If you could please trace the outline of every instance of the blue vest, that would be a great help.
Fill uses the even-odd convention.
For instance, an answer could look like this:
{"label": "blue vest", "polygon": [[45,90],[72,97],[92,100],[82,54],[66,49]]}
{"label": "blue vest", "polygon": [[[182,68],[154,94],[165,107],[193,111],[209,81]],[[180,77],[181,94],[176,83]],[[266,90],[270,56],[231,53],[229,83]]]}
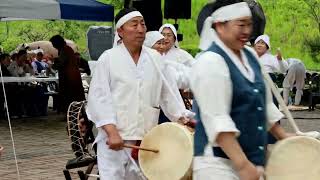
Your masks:
{"label": "blue vest", "polygon": [[[237,140],[249,160],[254,164],[263,166],[265,163],[265,147],[267,143],[266,116],[266,102],[265,87],[260,67],[255,57],[245,48],[244,51],[249,63],[255,74],[255,78],[254,82],[251,82],[247,79],[242,74],[226,53],[217,45],[215,43],[207,50],[218,54],[222,56],[228,66],[232,83],[232,106],[230,116],[241,133]],[[208,143],[208,139],[203,125],[201,120],[199,107],[196,102],[193,105],[193,109],[196,114],[196,118],[197,122],[195,130],[194,141],[194,156],[202,156],[204,152],[205,147]],[[220,147],[213,147],[214,156],[225,158],[229,158],[227,156]]]}

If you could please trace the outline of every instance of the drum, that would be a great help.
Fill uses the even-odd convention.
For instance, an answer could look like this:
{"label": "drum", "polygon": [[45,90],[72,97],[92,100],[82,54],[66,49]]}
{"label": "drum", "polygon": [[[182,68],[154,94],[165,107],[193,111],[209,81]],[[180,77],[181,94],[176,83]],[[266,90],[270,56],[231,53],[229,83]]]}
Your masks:
{"label": "drum", "polygon": [[158,125],[150,130],[145,136],[142,141],[140,147],[146,147],[159,150],[159,152],[157,153],[146,151],[139,151],[139,161],[140,167],[145,176],[149,179],[156,180],[173,180],[186,179],[186,176],[190,173],[193,156],[193,133],[189,129],[184,126],[177,123],[169,122]]}
{"label": "drum", "polygon": [[274,147],[271,152],[265,170],[266,179],[269,180],[319,180],[320,178],[320,141],[313,138],[302,136],[295,136],[278,142]]}

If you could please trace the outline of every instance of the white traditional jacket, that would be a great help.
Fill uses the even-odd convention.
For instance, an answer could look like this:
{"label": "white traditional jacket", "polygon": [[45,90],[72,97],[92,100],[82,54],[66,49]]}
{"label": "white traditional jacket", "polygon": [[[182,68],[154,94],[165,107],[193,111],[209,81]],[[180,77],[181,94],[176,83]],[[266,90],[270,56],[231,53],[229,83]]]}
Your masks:
{"label": "white traditional jacket", "polygon": [[260,63],[264,66],[265,71],[268,73],[280,73],[285,74],[288,69],[288,65],[286,61],[282,60],[281,61],[276,58],[277,57],[273,55],[268,52],[264,54],[258,59],[260,59]]}
{"label": "white traditional jacket", "polygon": [[100,56],[93,75],[88,96],[87,114],[89,119],[95,123],[99,131],[96,142],[106,137],[106,133],[99,127],[109,124],[115,124],[121,136],[125,140],[141,140],[146,132],[157,125],[159,116],[160,106],[168,118],[175,121],[187,111],[183,105],[183,101],[178,99],[165,85],[155,65],[155,62],[161,70],[163,67],[160,54],[153,50],[143,46],[138,63],[135,64],[125,45],[123,44],[106,51]]}
{"label": "white traditional jacket", "polygon": [[166,53],[168,54],[163,55],[163,58],[168,60],[177,62],[185,65],[189,67],[191,67],[194,62],[194,58],[189,53],[182,49],[174,47],[173,47]]}

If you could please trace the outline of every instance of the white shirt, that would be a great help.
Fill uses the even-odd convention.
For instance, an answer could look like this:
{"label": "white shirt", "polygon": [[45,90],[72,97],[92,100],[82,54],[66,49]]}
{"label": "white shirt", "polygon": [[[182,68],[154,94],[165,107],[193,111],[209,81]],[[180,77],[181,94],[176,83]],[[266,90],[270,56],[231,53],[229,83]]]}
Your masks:
{"label": "white shirt", "polygon": [[106,137],[106,133],[99,127],[109,124],[115,124],[121,136],[125,140],[141,140],[146,132],[157,125],[158,121],[160,106],[169,119],[175,121],[187,111],[183,105],[183,101],[176,100],[175,94],[170,92],[155,65],[162,70],[161,56],[156,51],[146,47],[143,47],[137,64],[135,64],[125,45],[122,44],[104,52],[100,57],[96,65],[91,82],[88,97],[88,103],[87,110],[88,118],[94,122],[99,129],[99,132],[95,142]]}
{"label": "white shirt", "polygon": [[293,58],[290,58],[286,60],[287,64],[288,64],[289,68],[295,64],[302,64],[304,67],[304,65],[301,60]]}
{"label": "white shirt", "polygon": [[189,76],[191,73],[191,67],[189,67],[183,64],[177,62],[164,59],[164,64],[166,64],[166,66],[170,66],[172,68],[173,72],[172,76],[173,76],[177,85],[178,89],[188,89],[190,88],[189,81]]}
{"label": "white shirt", "polygon": [[[217,135],[222,132],[234,132],[238,135],[240,133],[230,115],[233,91],[232,93],[232,83],[228,67],[224,59],[218,54],[208,51],[201,54],[192,68],[192,74],[190,79],[190,83],[192,91],[197,100],[197,102],[200,108],[200,114],[208,139],[209,144],[206,151],[205,157],[195,157],[194,162],[194,169],[211,166],[209,162],[213,157],[212,151],[210,151],[210,146],[217,146],[216,141]],[[232,61],[244,76],[250,81],[254,81],[254,73],[242,49],[241,51],[241,56],[243,61],[243,65],[237,56],[228,48],[223,44],[221,40],[217,39],[216,43],[228,54]],[[284,116],[282,114],[273,103],[270,89],[266,83],[266,114],[270,127]],[[250,51],[256,55],[251,48],[245,47]]]}
{"label": "white shirt", "polygon": [[189,53],[182,49],[178,48],[177,48],[173,46],[164,56],[163,54],[164,59],[171,60],[169,61],[174,61],[185,65],[191,67],[191,66],[194,62],[194,59]]}
{"label": "white shirt", "polygon": [[271,54],[267,52],[268,53],[263,54],[259,59],[260,63],[264,66],[266,72],[269,73],[281,73],[285,74],[288,69],[288,64],[283,60],[278,60],[276,57]]}

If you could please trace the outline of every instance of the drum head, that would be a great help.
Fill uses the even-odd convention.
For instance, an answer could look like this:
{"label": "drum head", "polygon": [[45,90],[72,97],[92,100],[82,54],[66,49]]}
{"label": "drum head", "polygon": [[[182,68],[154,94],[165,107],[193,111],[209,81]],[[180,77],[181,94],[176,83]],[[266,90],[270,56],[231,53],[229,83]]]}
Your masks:
{"label": "drum head", "polygon": [[183,177],[189,169],[191,165],[192,161],[193,153],[193,137],[191,133],[188,129],[178,123],[164,123],[157,126],[147,133],[141,143],[140,147],[150,148],[160,150],[156,153],[145,151],[139,151],[139,163],[142,170],[145,175],[148,179],[157,180],[165,180],[163,179],[177,180]]}
{"label": "drum head", "polygon": [[320,141],[309,137],[296,136],[278,142],[275,146],[271,152],[266,168],[266,176],[268,180],[320,180]]}

